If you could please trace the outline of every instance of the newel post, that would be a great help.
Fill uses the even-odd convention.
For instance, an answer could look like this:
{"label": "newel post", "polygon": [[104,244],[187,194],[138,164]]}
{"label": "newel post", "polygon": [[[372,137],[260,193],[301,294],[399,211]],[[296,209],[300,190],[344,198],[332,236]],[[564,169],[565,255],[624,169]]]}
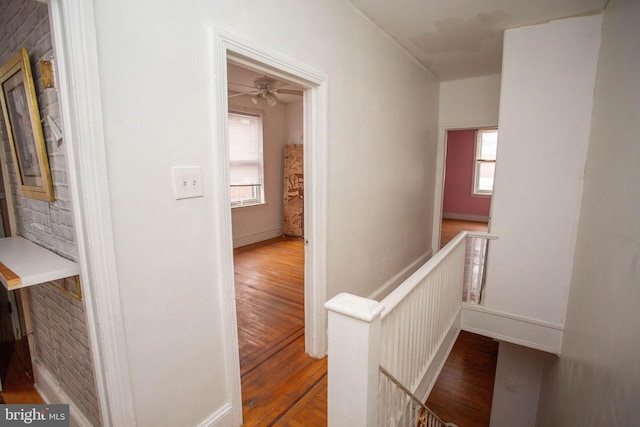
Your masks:
{"label": "newel post", "polygon": [[330,300],[324,305],[328,310],[328,427],[369,427],[377,425],[377,399],[380,357],[381,314],[384,307],[376,301],[349,294],[341,293]]}

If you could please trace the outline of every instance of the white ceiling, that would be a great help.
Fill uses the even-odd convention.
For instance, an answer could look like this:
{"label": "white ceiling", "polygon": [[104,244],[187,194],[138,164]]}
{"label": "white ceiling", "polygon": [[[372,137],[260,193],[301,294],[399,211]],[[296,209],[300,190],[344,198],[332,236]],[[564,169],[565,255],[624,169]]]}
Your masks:
{"label": "white ceiling", "polygon": [[381,29],[404,48],[419,62],[428,69],[440,80],[450,80],[499,73],[501,69],[503,34],[505,29],[548,21],[555,19],[602,11],[609,0],[393,0],[348,0]]}

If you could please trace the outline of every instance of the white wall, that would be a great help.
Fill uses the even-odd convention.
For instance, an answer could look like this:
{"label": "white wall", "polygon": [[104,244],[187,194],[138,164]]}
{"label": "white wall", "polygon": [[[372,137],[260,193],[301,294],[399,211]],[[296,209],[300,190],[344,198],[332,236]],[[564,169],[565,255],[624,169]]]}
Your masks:
{"label": "white wall", "polygon": [[303,125],[303,103],[301,102],[292,103],[286,104],[286,144],[304,144]]}
{"label": "white wall", "polygon": [[500,237],[490,246],[487,271],[485,304],[488,308],[562,326],[564,322],[570,280],[587,147],[601,28],[601,15],[559,20],[544,24],[507,30],[505,34],[499,121],[500,133],[490,231]]}
{"label": "white wall", "polygon": [[625,426],[640,425],[638,402],[640,395],[640,341],[637,336],[640,329],[640,286],[640,223],[637,218],[640,211],[640,169],[637,164],[640,157],[640,81],[637,74],[640,69],[640,3],[634,0],[612,0],[605,12],[582,204],[562,355],[559,361],[549,365],[544,377],[537,425],[574,426]]}
{"label": "white wall", "polygon": [[[215,140],[212,30],[214,25],[279,55],[286,56],[324,73],[328,79],[328,260],[327,273],[329,298],[342,290],[365,296],[430,249],[439,86],[411,59],[343,0],[303,2],[276,1],[247,4],[233,0],[176,2],[168,1],[97,0],[94,6],[114,241],[133,396],[138,426],[193,426],[225,409],[231,399],[225,373],[232,368],[224,358],[225,344],[222,318],[221,296],[228,284],[220,283],[211,262],[217,251],[213,243],[220,230],[214,230],[212,218],[226,206],[217,205],[212,194],[213,172],[224,165],[213,164]],[[175,201],[172,189],[171,166],[194,165],[203,165],[204,197]]]}
{"label": "white wall", "polygon": [[490,75],[444,82],[440,86],[439,123],[447,128],[470,127],[480,127],[485,126],[489,123],[497,124],[498,120],[501,74]]}
{"label": "white wall", "polygon": [[536,421],[544,360],[556,359],[556,356],[536,350],[502,341],[499,346],[491,411],[490,427],[511,427],[515,425],[519,427],[535,427]]}

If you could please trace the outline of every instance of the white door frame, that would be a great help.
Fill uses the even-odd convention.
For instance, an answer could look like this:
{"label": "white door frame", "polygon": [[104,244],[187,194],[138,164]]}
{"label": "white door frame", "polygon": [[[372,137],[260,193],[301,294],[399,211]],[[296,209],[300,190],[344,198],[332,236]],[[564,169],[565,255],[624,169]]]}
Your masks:
{"label": "white door frame", "polygon": [[305,275],[304,279],[305,311],[305,351],[313,357],[322,358],[327,354],[327,318],[324,304],[327,299],[326,264],[326,243],[327,139],[327,77],[313,68],[214,27],[214,64],[215,82],[213,98],[215,102],[215,130],[214,163],[216,196],[215,205],[215,228],[219,231],[216,242],[216,269],[225,294],[223,319],[226,336],[226,358],[232,365],[227,373],[235,419],[241,420],[242,411],[233,264],[233,251],[229,187],[228,132],[227,61],[300,85],[304,88],[304,158],[305,192],[304,203]]}
{"label": "white door frame", "polygon": [[[136,426],[120,298],[111,216],[104,134],[103,129],[96,34],[93,5],[91,1],[49,0],[51,31],[55,55],[57,81],[72,207],[87,320],[87,324],[102,424],[106,426]],[[74,419],[74,407],[70,414]]]}
{"label": "white door frame", "polygon": [[437,253],[440,249],[441,229],[446,165],[447,132],[458,130],[473,129],[499,127],[497,121],[488,121],[477,121],[445,123],[440,124],[438,130],[438,135],[436,161],[436,176],[434,200],[432,251],[433,254]]}

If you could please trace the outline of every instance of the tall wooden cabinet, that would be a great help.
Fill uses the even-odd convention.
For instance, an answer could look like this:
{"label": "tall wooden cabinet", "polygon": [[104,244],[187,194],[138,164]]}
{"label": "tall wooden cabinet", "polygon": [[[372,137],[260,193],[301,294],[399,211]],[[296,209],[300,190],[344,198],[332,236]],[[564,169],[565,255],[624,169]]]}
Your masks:
{"label": "tall wooden cabinet", "polygon": [[283,220],[283,234],[290,236],[295,236],[302,237],[304,234],[304,183],[303,145],[299,144],[285,144],[284,167],[284,197]]}

